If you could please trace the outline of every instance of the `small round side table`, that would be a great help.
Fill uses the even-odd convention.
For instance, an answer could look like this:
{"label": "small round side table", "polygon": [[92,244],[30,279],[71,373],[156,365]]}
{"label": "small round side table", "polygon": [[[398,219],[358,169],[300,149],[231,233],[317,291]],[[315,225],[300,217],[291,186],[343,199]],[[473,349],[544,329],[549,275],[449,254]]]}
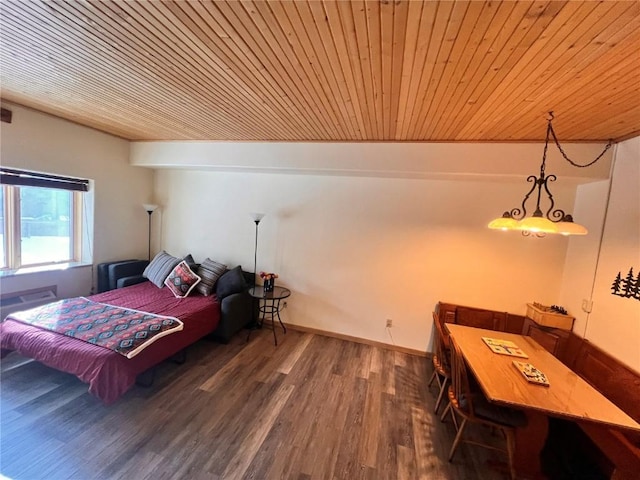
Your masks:
{"label": "small round side table", "polygon": [[[250,287],[248,291],[250,295],[260,301],[261,299],[263,304],[259,305],[260,317],[258,321],[258,327],[261,328],[267,315],[270,315],[275,344],[277,347],[277,338],[275,330],[275,321],[276,317],[282,327],[285,334],[286,334],[286,328],[280,317],[281,301],[287,298],[291,295],[291,291],[285,287],[274,286],[272,291],[266,292],[262,286]],[[250,330],[247,340],[248,342],[251,332]]]}

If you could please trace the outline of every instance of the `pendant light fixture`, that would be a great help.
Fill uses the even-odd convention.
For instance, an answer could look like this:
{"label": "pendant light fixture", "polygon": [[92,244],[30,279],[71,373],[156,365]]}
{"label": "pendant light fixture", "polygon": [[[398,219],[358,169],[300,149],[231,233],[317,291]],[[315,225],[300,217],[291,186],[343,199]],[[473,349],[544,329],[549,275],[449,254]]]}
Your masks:
{"label": "pendant light fixture", "polygon": [[[553,112],[549,112],[548,123],[542,160],[539,176],[533,175],[528,176],[526,181],[533,184],[523,200],[520,208],[517,207],[504,212],[502,216],[492,221],[487,225],[491,229],[497,229],[505,231],[514,230],[521,231],[523,235],[529,235],[544,236],[548,234],[577,235],[585,235],[589,231],[583,226],[574,222],[571,215],[560,209],[554,209],[555,202],[549,188],[549,182],[555,182],[557,177],[553,174],[547,175],[545,171],[547,154],[550,137],[552,137],[563,158],[576,167],[582,168],[590,166],[597,162],[612,145],[611,139],[598,157],[587,164],[583,165],[577,164],[568,157],[560,145],[552,126],[552,122],[554,118]],[[532,214],[528,215],[527,204],[533,193],[535,197],[535,208]],[[543,200],[543,192],[547,198]]]}

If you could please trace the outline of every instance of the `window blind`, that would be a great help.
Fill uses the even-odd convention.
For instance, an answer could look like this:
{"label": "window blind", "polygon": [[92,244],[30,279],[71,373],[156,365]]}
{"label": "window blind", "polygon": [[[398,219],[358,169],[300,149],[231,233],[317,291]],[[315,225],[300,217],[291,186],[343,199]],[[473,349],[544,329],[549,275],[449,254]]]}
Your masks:
{"label": "window blind", "polygon": [[53,188],[67,190],[87,192],[89,189],[89,180],[41,173],[32,172],[7,168],[0,168],[0,184],[37,187]]}

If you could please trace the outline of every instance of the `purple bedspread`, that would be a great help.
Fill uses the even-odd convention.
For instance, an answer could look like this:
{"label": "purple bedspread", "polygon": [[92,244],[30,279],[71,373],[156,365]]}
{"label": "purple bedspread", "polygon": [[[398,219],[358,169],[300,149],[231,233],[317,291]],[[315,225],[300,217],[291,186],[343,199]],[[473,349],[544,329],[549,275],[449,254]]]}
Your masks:
{"label": "purple bedspread", "polygon": [[75,375],[84,382],[89,384],[89,391],[108,405],[112,403],[134,385],[136,376],[215,330],[220,318],[220,307],[216,297],[191,296],[184,298],[175,298],[168,288],[159,289],[149,281],[140,284],[88,297],[95,301],[177,318],[184,322],[184,330],[162,338],[131,359],[125,357],[115,352],[77,339],[12,320],[10,314],[0,325],[0,346],[3,356],[10,351],[15,351],[56,369]]}
{"label": "purple bedspread", "polygon": [[11,319],[47,330],[52,331],[112,350],[131,359],[154,342],[165,336],[183,330],[183,323],[175,318],[155,314],[92,301],[83,297],[77,297],[62,300],[31,309],[12,313]]}

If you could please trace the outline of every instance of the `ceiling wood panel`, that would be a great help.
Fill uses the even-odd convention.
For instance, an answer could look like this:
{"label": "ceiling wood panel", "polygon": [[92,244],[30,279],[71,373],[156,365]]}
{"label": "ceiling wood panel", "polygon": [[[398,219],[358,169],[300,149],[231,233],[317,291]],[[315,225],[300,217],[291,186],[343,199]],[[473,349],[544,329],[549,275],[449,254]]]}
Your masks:
{"label": "ceiling wood panel", "polygon": [[46,1],[0,0],[0,96],[5,99],[133,140],[343,141],[543,141],[548,110],[556,115],[555,129],[563,141],[621,140],[640,133],[640,2],[522,1],[332,1],[328,0],[270,1]]}
{"label": "ceiling wood panel", "polygon": [[[619,19],[619,12],[615,9],[626,8],[634,4],[599,4],[592,2],[592,12],[578,12],[577,17],[579,24],[573,27],[564,22],[563,17],[557,17],[548,30],[552,35],[538,42],[523,56],[522,68],[513,70],[500,87],[494,91],[489,101],[497,104],[497,108],[487,106],[484,117],[477,116],[477,122],[482,122],[487,135],[492,135],[505,128],[511,118],[521,114],[526,107],[532,104],[537,108],[552,98],[557,102],[559,98],[555,89],[563,89],[562,82],[568,79],[563,74],[571,68],[571,61],[577,57],[583,58],[589,56],[584,47],[589,44],[583,40],[585,36],[589,37],[599,19]],[[590,68],[596,71],[600,69],[598,64],[591,64]],[[537,71],[536,78],[530,79],[530,71]],[[543,94],[538,93],[537,88],[547,89]],[[499,102],[507,97],[514,101]],[[573,89],[571,98],[579,94]],[[550,50],[548,45],[555,45],[556,49]],[[548,51],[547,55],[539,55],[543,51]],[[562,110],[549,106],[550,110]],[[605,75],[610,72],[600,72]],[[487,116],[494,117],[487,120]],[[579,13],[585,13],[584,17]],[[606,25],[600,25],[602,29]],[[519,103],[518,98],[522,99]]]}

